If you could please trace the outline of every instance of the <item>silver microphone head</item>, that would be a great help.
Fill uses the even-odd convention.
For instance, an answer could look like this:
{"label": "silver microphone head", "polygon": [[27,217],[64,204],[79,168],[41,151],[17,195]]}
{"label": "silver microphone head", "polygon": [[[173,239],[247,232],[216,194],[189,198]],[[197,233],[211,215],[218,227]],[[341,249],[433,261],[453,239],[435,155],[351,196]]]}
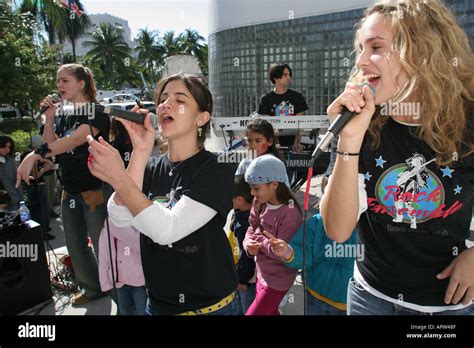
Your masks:
{"label": "silver microphone head", "polygon": [[149,115],[150,121],[153,127],[153,128],[157,129],[158,125],[158,118],[156,114],[150,112]]}
{"label": "silver microphone head", "polygon": [[53,102],[56,103],[61,101],[61,99],[58,94],[52,94],[51,97]]}
{"label": "silver microphone head", "polygon": [[[34,116],[33,116],[35,121],[37,122],[40,121],[43,114],[43,112],[48,108],[44,109],[43,109]],[[52,94],[51,96],[53,103],[57,103],[61,101],[61,99],[58,94]]]}

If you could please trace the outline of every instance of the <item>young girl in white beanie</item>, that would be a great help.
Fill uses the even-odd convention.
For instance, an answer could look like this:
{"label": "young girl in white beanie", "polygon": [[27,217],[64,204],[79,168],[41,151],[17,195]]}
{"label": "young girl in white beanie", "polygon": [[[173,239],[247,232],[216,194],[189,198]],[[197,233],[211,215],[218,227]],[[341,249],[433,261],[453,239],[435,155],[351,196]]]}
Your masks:
{"label": "young girl in white beanie", "polygon": [[285,267],[281,258],[275,255],[270,242],[263,233],[265,231],[278,238],[289,242],[303,221],[300,208],[296,200],[290,192],[287,174],[283,162],[271,155],[264,155],[253,160],[245,173],[245,179],[251,186],[251,192],[254,198],[249,220],[250,225],[243,243],[245,250],[249,256],[255,256],[257,273],[257,285],[256,298],[247,311],[245,315],[279,315],[278,306],[285,294],[293,284],[298,270]]}

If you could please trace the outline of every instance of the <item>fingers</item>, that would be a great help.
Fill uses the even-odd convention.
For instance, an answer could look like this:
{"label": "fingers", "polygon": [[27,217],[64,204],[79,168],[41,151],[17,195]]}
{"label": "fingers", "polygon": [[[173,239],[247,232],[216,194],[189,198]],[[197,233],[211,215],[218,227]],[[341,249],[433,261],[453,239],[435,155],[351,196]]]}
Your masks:
{"label": "fingers", "polygon": [[23,176],[22,173],[17,173],[17,178],[15,187],[18,188],[20,187],[22,179],[28,185],[30,185],[30,180],[31,180],[35,179],[33,177],[29,175]]}
{"label": "fingers", "polygon": [[456,291],[453,296],[452,301],[453,304],[457,304],[464,296],[469,287],[465,285],[459,284]]}
{"label": "fingers", "polygon": [[38,161],[45,164],[45,165],[48,164],[52,164],[54,163],[50,160],[45,158],[40,157],[39,159],[38,157]]}
{"label": "fingers", "polygon": [[132,128],[132,127],[134,123],[130,121],[120,118],[115,118],[116,120],[122,124],[125,128],[127,132],[130,136],[130,133],[134,131]]}
{"label": "fingers", "polygon": [[19,188],[22,180],[26,182],[29,186],[30,182],[30,179],[34,179],[30,175],[32,167],[34,162],[31,161],[31,157],[28,155],[23,161],[20,165],[17,170],[16,182],[15,184],[16,188]]}
{"label": "fingers", "polygon": [[93,154],[103,154],[113,149],[114,151],[114,148],[109,145],[102,137],[98,137],[100,142],[94,140],[92,136],[88,135],[86,139],[89,144],[89,152]]}
{"label": "fingers", "polygon": [[251,241],[247,246],[247,250],[250,255],[254,255],[258,254],[260,247],[261,249],[262,244],[254,241]]}
{"label": "fingers", "polygon": [[451,278],[447,289],[445,295],[444,301],[446,304],[450,304],[453,299],[454,294],[455,294],[459,284],[459,282],[454,280],[455,279]]}
{"label": "fingers", "polygon": [[248,249],[252,249],[253,250],[258,251],[262,245],[262,243],[254,241],[250,241],[248,245]]}
{"label": "fingers", "polygon": [[454,259],[442,272],[437,275],[437,278],[441,280],[444,279],[445,279],[451,275],[455,267],[457,260],[458,259]]}
{"label": "fingers", "polygon": [[360,113],[365,106],[366,102],[364,98],[363,90],[361,86],[347,83],[344,92],[329,106],[327,111],[329,115],[334,117],[341,113],[342,107],[346,107],[349,111],[354,112]]}
{"label": "fingers", "polygon": [[[458,285],[458,282],[451,278],[448,287],[446,291],[444,300],[446,304],[450,303]],[[437,275],[437,279],[442,280],[447,278],[450,277],[454,269],[456,263],[456,259],[454,259],[442,272]]]}
{"label": "fingers", "polygon": [[278,240],[278,239],[268,232],[267,231],[263,231],[263,233],[266,237],[272,241],[274,241]]}
{"label": "fingers", "polygon": [[54,105],[54,103],[51,95],[49,95],[45,98],[44,98],[40,105],[43,107],[43,106],[47,106],[50,107]]}
{"label": "fingers", "polygon": [[369,86],[364,86],[363,91],[363,95],[365,102],[366,106],[365,106],[368,110],[372,112],[375,111],[375,97],[372,93],[371,88],[370,90]]}
{"label": "fingers", "polygon": [[151,115],[150,117],[151,112],[147,109],[140,109],[136,108],[139,106],[137,106],[132,109],[132,110],[143,115],[145,115],[144,122],[143,126],[148,130],[154,129],[154,128],[151,122]]}
{"label": "fingers", "polygon": [[365,104],[362,94],[360,92],[353,89],[348,89],[341,95],[340,100],[341,105],[345,106],[346,108],[352,112],[360,113]]}
{"label": "fingers", "polygon": [[474,287],[470,287],[468,291],[467,291],[462,303],[465,305],[474,304]]}
{"label": "fingers", "polygon": [[110,144],[106,141],[104,140],[102,136],[100,136],[98,140],[99,140],[99,143],[109,150],[112,151],[116,151],[116,149]]}

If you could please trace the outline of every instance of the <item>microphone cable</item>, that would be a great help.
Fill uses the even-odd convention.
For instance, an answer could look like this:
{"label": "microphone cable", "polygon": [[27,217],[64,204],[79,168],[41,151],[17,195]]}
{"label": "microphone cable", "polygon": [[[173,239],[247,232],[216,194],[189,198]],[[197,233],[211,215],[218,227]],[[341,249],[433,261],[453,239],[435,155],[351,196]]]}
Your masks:
{"label": "microphone cable", "polygon": [[[107,238],[109,253],[109,259],[112,278],[113,292],[112,300],[113,298],[116,302],[117,308],[117,315],[120,315],[120,307],[115,278],[114,263],[113,263],[111,239],[109,222],[109,218],[106,199],[107,195],[106,194],[105,182],[101,180],[102,184],[101,186],[102,192],[104,198],[105,210],[105,224],[107,232]],[[97,140],[94,134],[91,122],[88,116],[88,122],[90,133],[93,139]],[[116,250],[116,258],[118,256]],[[118,276],[118,268],[116,271]],[[100,238],[100,231],[99,233],[99,240]],[[99,252],[97,249],[97,256]]]}

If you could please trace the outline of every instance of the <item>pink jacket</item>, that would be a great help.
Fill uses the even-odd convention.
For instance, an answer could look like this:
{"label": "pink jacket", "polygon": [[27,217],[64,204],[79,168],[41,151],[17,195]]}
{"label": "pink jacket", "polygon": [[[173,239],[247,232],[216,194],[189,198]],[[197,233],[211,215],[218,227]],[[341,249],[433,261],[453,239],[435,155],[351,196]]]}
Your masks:
{"label": "pink jacket", "polygon": [[[114,264],[114,268],[116,287],[120,288],[124,285],[128,285],[137,287],[146,285],[142,268],[140,250],[140,233],[132,227],[124,228],[120,228],[114,225],[109,218],[110,238],[112,249],[112,259]],[[108,235],[105,223],[99,238],[99,273],[100,283],[102,291],[107,291],[113,288],[111,267],[110,266]]]}
{"label": "pink jacket", "polygon": [[249,220],[250,225],[247,231],[243,244],[245,250],[247,251],[247,246],[250,240],[264,243],[255,258],[258,281],[265,286],[280,291],[287,291],[293,284],[297,274],[297,270],[292,268],[286,267],[280,257],[276,256],[271,249],[271,246],[267,237],[262,234],[262,228],[279,239],[283,239],[289,244],[293,236],[301,225],[303,221],[302,216],[297,208],[284,205],[276,209],[269,209],[268,204],[263,204],[260,216],[260,224],[255,213],[254,207],[252,207]]}

